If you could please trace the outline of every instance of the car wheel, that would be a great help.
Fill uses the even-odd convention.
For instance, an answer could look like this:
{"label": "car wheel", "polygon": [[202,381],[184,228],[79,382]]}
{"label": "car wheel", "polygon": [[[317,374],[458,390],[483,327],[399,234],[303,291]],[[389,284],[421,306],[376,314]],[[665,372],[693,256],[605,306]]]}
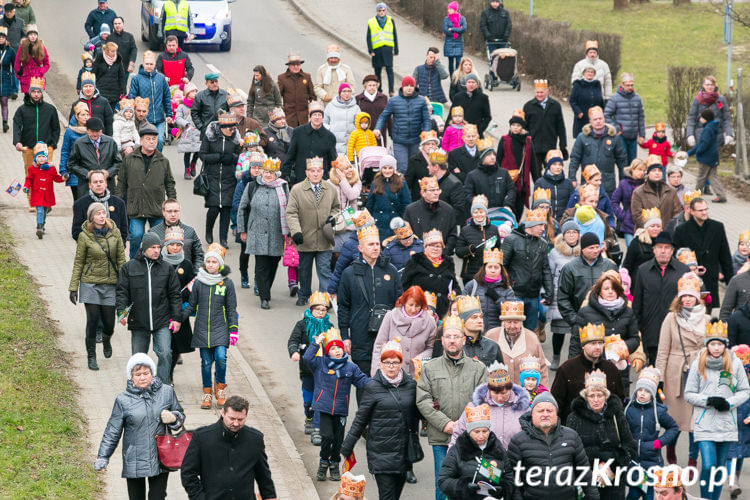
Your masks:
{"label": "car wheel", "polygon": [[227,31],[227,36],[226,40],[221,43],[220,46],[220,50],[223,51],[231,51],[232,39],[231,26]]}

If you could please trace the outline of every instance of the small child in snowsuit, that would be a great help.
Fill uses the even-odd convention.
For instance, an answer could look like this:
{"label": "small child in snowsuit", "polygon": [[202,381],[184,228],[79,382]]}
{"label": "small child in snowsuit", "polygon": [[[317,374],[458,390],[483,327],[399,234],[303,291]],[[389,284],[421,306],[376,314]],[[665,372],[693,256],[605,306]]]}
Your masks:
{"label": "small child in snowsuit", "polygon": [[530,405],[536,396],[537,395],[543,392],[548,392],[548,390],[545,386],[541,384],[540,363],[539,359],[533,356],[521,358],[519,368],[519,379],[522,387],[528,391],[530,396]]}
{"label": "small child in snowsuit", "polygon": [[174,115],[175,119],[174,123],[179,131],[179,140],[177,148],[178,153],[182,153],[184,161],[184,178],[188,180],[192,178],[196,175],[196,165],[201,143],[200,130],[196,128],[191,116],[191,109],[198,90],[194,83],[190,82],[184,86],[184,95]]}
{"label": "small child in snowsuit", "polygon": [[54,182],[62,183],[68,179],[69,175],[60,176],[55,167],[49,164],[48,152],[48,148],[46,144],[42,142],[38,142],[33,149],[34,155],[34,161],[33,165],[29,166],[23,189],[24,193],[30,195],[29,202],[30,206],[36,208],[36,235],[41,240],[45,231],[46,216],[50,208],[55,206],[56,202],[54,192]]}
{"label": "small child in snowsuit", "polygon": [[377,145],[377,140],[374,134],[370,128],[371,116],[365,112],[359,112],[355,117],[355,130],[350,134],[347,146],[347,156],[350,162],[355,163],[355,155],[358,157],[362,148]]}
{"label": "small child in snowsuit", "polygon": [[266,157],[260,144],[260,135],[257,133],[252,131],[248,131],[243,138],[242,153],[239,155],[235,169],[235,175],[238,180],[241,178],[243,172],[249,170],[252,158],[253,163],[257,163],[259,157],[262,164]]}
{"label": "small child in snowsuit", "polygon": [[442,140],[442,149],[448,153],[452,150],[457,148],[463,145],[464,111],[461,106],[454,106],[451,110],[451,124],[445,128]]}
{"label": "small child in snowsuit", "polygon": [[117,144],[123,157],[131,153],[135,147],[140,146],[140,136],[135,122],[134,103],[132,99],[124,98],[120,100],[120,111],[115,114],[113,122],[113,138]]}
{"label": "small child in snowsuit", "polygon": [[[655,123],[655,131],[651,139],[644,141],[640,146],[649,151],[649,155],[656,155],[660,156],[663,168],[666,168],[669,158],[673,157],[670,144],[666,136],[666,126],[664,122]],[[663,178],[666,179],[666,170],[663,173]]]}
{"label": "small child in snowsuit", "polygon": [[83,73],[92,71],[93,65],[93,57],[91,53],[85,50],[81,55],[83,65],[80,69],[77,76],[76,87],[76,91],[80,93],[82,86],[82,77]]}

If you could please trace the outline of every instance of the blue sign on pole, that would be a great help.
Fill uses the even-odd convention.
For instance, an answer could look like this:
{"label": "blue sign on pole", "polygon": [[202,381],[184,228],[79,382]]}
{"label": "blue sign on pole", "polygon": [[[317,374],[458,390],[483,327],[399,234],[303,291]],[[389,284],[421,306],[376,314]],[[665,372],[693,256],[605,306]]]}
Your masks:
{"label": "blue sign on pole", "polygon": [[731,43],[732,37],[732,25],[731,10],[729,5],[725,6],[724,19],[724,43],[728,44]]}

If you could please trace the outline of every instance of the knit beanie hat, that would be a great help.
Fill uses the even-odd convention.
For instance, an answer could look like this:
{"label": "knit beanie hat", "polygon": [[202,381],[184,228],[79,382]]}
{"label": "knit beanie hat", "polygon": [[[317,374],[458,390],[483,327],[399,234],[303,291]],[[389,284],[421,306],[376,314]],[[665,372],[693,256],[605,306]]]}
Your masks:
{"label": "knit beanie hat", "polygon": [[397,167],[397,161],[394,156],[387,154],[382,157],[381,158],[379,162],[379,168],[383,168],[384,166],[388,166],[393,168],[396,169]]}
{"label": "knit beanie hat", "polygon": [[152,246],[157,245],[162,246],[162,241],[160,237],[156,234],[152,232],[147,232],[149,233],[144,234],[141,241],[141,251],[144,251]]}
{"label": "knit beanie hat", "polygon": [[472,198],[472,201],[470,213],[473,213],[473,211],[478,209],[483,210],[486,214],[488,211],[488,201],[485,195],[477,195]]}
{"label": "knit beanie hat", "polygon": [[586,205],[582,206],[577,206],[575,213],[575,219],[582,225],[586,226],[592,223],[596,217],[596,213],[594,207]]}
{"label": "knit beanie hat", "polygon": [[403,88],[406,86],[410,86],[414,87],[416,86],[416,82],[414,78],[410,75],[406,75],[402,80],[401,84],[401,88]]}
{"label": "knit beanie hat", "polygon": [[136,366],[141,365],[148,366],[151,371],[152,376],[156,376],[156,366],[153,360],[145,353],[136,353],[130,357],[126,364],[126,376],[128,380],[132,380],[132,371]]}
{"label": "knit beanie hat", "polygon": [[340,95],[343,90],[348,88],[348,89],[352,90],[352,88],[350,84],[346,82],[342,82],[339,86],[338,91],[338,95],[339,93]]}
{"label": "knit beanie hat", "polygon": [[165,231],[164,246],[175,243],[184,244],[184,231],[181,227],[177,225],[168,227]]}
{"label": "knit beanie hat", "polygon": [[204,255],[204,264],[209,257],[216,258],[220,264],[220,268],[223,268],[225,263],[224,258],[226,253],[226,249],[218,243],[212,243],[207,249],[206,253]]}
{"label": "knit beanie hat", "polygon": [[573,218],[569,218],[562,224],[561,229],[561,234],[564,234],[563,235],[568,231],[576,231],[580,233],[580,229],[578,225]]}
{"label": "knit beanie hat", "polygon": [[110,26],[106,23],[102,23],[100,27],[100,30],[99,35],[106,34],[111,34],[111,30]]}
{"label": "knit beanie hat", "polygon": [[545,402],[553,404],[556,410],[559,410],[558,404],[554,397],[550,392],[542,392],[536,396],[531,404],[532,412],[536,405]]}
{"label": "knit beanie hat", "polygon": [[87,219],[89,222],[93,222],[93,217],[95,213],[101,210],[105,210],[106,212],[106,208],[103,203],[95,202],[90,205],[89,206],[87,210]]}
{"label": "knit beanie hat", "polygon": [[590,246],[597,245],[601,244],[597,235],[593,233],[589,232],[584,234],[581,238],[580,244],[582,249]]}
{"label": "knit beanie hat", "polygon": [[480,428],[485,428],[489,429],[491,424],[490,417],[490,407],[486,403],[478,406],[466,406],[465,408],[466,422],[467,420],[466,429],[467,432]]}

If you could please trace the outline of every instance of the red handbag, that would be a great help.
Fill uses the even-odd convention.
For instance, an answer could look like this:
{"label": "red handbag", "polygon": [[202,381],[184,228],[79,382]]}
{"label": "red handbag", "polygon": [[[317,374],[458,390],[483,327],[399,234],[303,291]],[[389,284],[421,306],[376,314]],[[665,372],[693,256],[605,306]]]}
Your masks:
{"label": "red handbag", "polygon": [[171,429],[166,425],[166,433],[156,435],[157,449],[160,462],[163,466],[171,471],[175,471],[180,469],[185,454],[192,437],[192,431],[183,431],[173,436]]}

